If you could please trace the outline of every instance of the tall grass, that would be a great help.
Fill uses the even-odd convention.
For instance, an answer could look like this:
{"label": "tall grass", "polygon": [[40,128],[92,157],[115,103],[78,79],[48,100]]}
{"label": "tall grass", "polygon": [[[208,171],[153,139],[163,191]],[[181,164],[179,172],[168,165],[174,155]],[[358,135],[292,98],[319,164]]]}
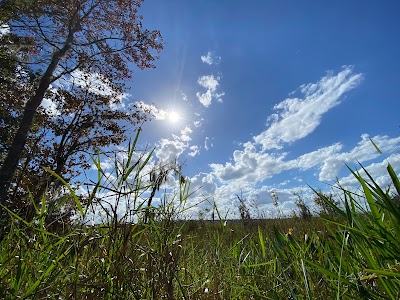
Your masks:
{"label": "tall grass", "polygon": [[[35,218],[29,222],[9,210],[12,221],[10,231],[0,243],[0,295],[5,299],[395,299],[399,298],[400,206],[395,200],[400,191],[399,180],[389,163],[388,172],[392,180],[391,190],[381,188],[364,168],[362,173],[350,170],[361,185],[361,191],[357,194],[342,188],[343,202],[341,206],[317,191],[318,196],[337,213],[333,219],[312,218],[308,220],[294,219],[259,220],[245,223],[225,221],[203,222],[181,219],[189,195],[189,182],[179,179],[179,190],[173,195],[163,195],[158,206],[148,205],[155,183],[146,183],[144,171],[152,153],[134,159],[137,136],[124,160],[115,157],[114,172],[108,173],[102,170],[99,157],[93,160],[98,169],[97,181],[93,183],[88,196],[84,198],[75,194],[74,189],[65,183],[68,193],[55,204],[44,197],[35,209]],[[77,216],[75,223],[62,230],[50,226],[48,216],[68,201],[75,203]],[[87,223],[94,208],[103,213],[102,223],[92,226]],[[124,211],[119,208],[128,204],[129,209]]]}

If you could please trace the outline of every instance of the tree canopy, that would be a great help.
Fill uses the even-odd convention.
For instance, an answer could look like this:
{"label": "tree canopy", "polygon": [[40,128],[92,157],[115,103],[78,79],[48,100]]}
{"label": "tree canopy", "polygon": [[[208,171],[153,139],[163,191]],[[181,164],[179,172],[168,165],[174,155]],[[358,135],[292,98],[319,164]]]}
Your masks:
{"label": "tree canopy", "polygon": [[[1,140],[0,199],[2,204],[11,208],[10,195],[22,186],[23,178],[29,178],[28,186],[36,185],[39,195],[52,179],[39,172],[39,166],[47,166],[58,174],[73,176],[73,166],[85,166],[82,155],[90,150],[113,144],[118,144],[126,138],[125,132],[126,126],[135,126],[146,118],[136,106],[125,108],[121,105],[121,97],[125,88],[125,80],[131,78],[134,65],[141,69],[155,67],[154,63],[163,47],[162,37],[159,31],[145,29],[142,24],[142,17],[138,11],[143,1],[123,0],[47,0],[29,1],[1,1],[0,23],[9,25],[10,32],[0,37],[0,59],[5,67],[0,74],[1,117],[0,132]],[[53,107],[54,111],[50,113],[41,107],[44,100]],[[61,79],[70,84],[66,86],[60,84]],[[29,170],[37,176],[26,176]],[[95,77],[98,82],[92,82]]]}

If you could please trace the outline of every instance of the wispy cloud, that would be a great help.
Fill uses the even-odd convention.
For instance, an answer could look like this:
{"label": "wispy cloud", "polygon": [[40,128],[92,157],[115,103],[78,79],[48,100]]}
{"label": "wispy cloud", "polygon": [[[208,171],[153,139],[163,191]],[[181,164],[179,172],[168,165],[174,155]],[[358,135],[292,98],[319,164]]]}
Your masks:
{"label": "wispy cloud", "polygon": [[180,91],[182,98],[183,101],[188,101],[188,98],[186,94],[181,90]]}
{"label": "wispy cloud", "polygon": [[210,65],[215,64],[219,64],[221,62],[221,58],[220,56],[216,56],[213,52],[209,51],[208,51],[207,55],[201,57],[202,62],[207,64]]}
{"label": "wispy cloud", "polygon": [[[285,181],[285,190],[282,185],[269,186],[265,181],[283,172],[297,171],[316,170],[315,175],[321,179],[327,178],[327,169],[332,167],[330,179],[335,179],[341,169],[336,167],[343,165],[343,161],[360,158],[368,156],[372,159],[377,157],[371,154],[375,149],[369,141],[370,148],[363,148],[368,138],[363,135],[360,143],[348,152],[343,152],[343,145],[339,142],[301,155],[293,159],[287,159],[288,153],[282,152],[282,148],[288,146],[293,142],[312,133],[322,120],[322,116],[332,108],[340,104],[340,99],[349,91],[357,87],[362,79],[362,74],[354,73],[352,67],[346,66],[337,74],[329,73],[317,82],[300,86],[299,91],[303,94],[303,98],[291,98],[278,103],[274,108],[276,112],[268,118],[269,126],[265,131],[254,137],[252,141],[240,144],[241,149],[234,151],[231,160],[223,164],[217,163],[210,164],[211,171],[208,175],[210,180],[216,187],[214,197],[219,200],[218,204],[227,209],[232,203],[235,194],[242,192],[248,197],[254,197],[259,194],[266,195],[272,191],[279,191],[280,200],[286,203],[281,209],[287,213],[294,207],[284,201],[293,202],[292,186],[301,184],[296,189],[304,189],[300,180]],[[400,138],[396,139],[376,136],[374,140],[391,153],[400,142]],[[208,88],[215,90],[218,84],[212,81],[204,80]],[[207,136],[204,147],[208,151],[210,140]],[[265,205],[271,205],[271,199],[268,195],[268,199]],[[357,157],[347,153],[359,153]],[[341,162],[332,159],[334,158],[341,159]],[[279,148],[281,151],[272,151]]]}
{"label": "wispy cloud", "polygon": [[204,148],[207,152],[212,146],[213,148],[213,144],[210,138],[208,137],[206,137],[204,143]]}
{"label": "wispy cloud", "polygon": [[193,123],[195,127],[199,127],[203,124],[201,123],[205,120],[202,118],[198,120],[193,122]]}
{"label": "wispy cloud", "polygon": [[331,73],[324,77],[318,83],[312,83],[299,87],[304,96],[303,98],[289,98],[274,106],[276,113],[270,116],[269,120],[271,123],[268,129],[253,138],[255,142],[262,145],[264,150],[271,149],[281,149],[285,143],[290,143],[305,137],[314,131],[320,123],[323,115],[331,109],[339,104],[343,94],[358,86],[362,78],[362,74],[354,74],[352,66],[345,66],[342,71],[335,75]]}
{"label": "wispy cloud", "polygon": [[[109,96],[110,100],[109,105],[111,109],[123,109],[125,106],[124,100],[125,100],[131,95],[127,93],[122,93],[114,88],[110,80],[98,73],[89,73],[78,69],[67,75],[63,76],[54,83],[54,88],[62,88],[67,89],[72,86],[75,86],[86,90],[91,93],[102,96]],[[61,71],[61,69],[57,69],[56,74]]]}
{"label": "wispy cloud", "polygon": [[221,76],[214,77],[214,75],[202,75],[198,80],[198,84],[206,89],[206,92],[203,93],[197,92],[196,95],[200,102],[200,103],[206,107],[209,107],[211,104],[213,99],[216,99],[219,103],[223,100],[220,98],[226,94],[224,92],[220,93],[217,93],[217,89],[219,85],[220,77]]}
{"label": "wispy cloud", "polygon": [[157,121],[158,120],[164,120],[167,118],[168,114],[168,112],[162,109],[158,109],[158,108],[151,104],[148,104],[142,101],[138,101],[135,103],[137,106],[137,107],[145,112],[151,113]]}
{"label": "wispy cloud", "polygon": [[195,145],[193,145],[189,147],[190,151],[188,154],[188,155],[192,157],[196,156],[200,154],[200,151],[199,146]]}

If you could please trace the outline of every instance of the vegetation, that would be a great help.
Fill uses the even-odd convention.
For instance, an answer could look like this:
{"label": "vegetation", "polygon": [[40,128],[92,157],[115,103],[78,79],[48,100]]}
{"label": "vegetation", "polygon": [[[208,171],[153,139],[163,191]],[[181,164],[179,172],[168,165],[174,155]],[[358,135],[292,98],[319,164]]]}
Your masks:
{"label": "vegetation", "polygon": [[[145,184],[148,174],[142,173],[152,152],[133,161],[137,136],[126,159],[115,161],[113,176],[103,171],[99,160],[92,160],[98,169],[98,180],[86,197],[76,195],[71,187],[65,182],[68,192],[55,205],[43,197],[40,205],[36,206],[34,219],[28,222],[10,210],[12,229],[0,243],[0,293],[7,299],[55,299],[303,299],[395,299],[399,298],[400,278],[398,255],[400,248],[400,206],[388,189],[382,190],[367,173],[364,179],[357,171],[352,171],[362,187],[362,194],[358,195],[343,189],[342,206],[316,190],[316,196],[334,211],[332,219],[316,217],[261,220],[251,220],[246,213],[245,222],[233,222],[222,219],[217,206],[213,207],[219,217],[214,221],[185,220],[186,201],[189,196],[189,184],[177,171],[176,180],[181,188],[173,195],[165,195],[158,206],[146,205],[155,185]],[[73,199],[77,216],[73,223],[64,227],[54,227],[48,216],[62,209],[63,203]],[[91,210],[103,211],[102,223],[92,225],[89,221]],[[389,164],[388,169],[397,196],[400,191],[400,182]],[[111,194],[114,201],[108,206],[104,204]],[[130,209],[121,211],[119,207],[128,203]]]}
{"label": "vegetation", "polygon": [[[18,190],[20,172],[31,165],[31,158],[50,156],[53,162],[52,169],[59,175],[64,175],[62,172],[71,156],[90,147],[102,146],[120,142],[121,134],[118,121],[126,119],[130,122],[129,114],[114,113],[109,109],[121,103],[119,97],[124,91],[124,80],[131,77],[133,64],[142,69],[154,67],[153,61],[157,58],[157,54],[163,47],[160,33],[156,30],[151,31],[143,28],[138,9],[143,1],[121,0],[110,1],[72,0],[65,1],[41,0],[37,1],[7,1],[1,2],[0,25],[8,23],[11,33],[1,36],[0,51],[0,59],[6,61],[6,71],[1,73],[2,93],[2,112],[6,117],[2,129],[8,129],[10,133],[3,142],[1,162],[0,175],[0,202],[6,206],[16,205],[15,211],[23,205],[19,204],[19,197],[10,198],[12,191]],[[47,122],[52,122],[51,117],[44,120],[40,113],[40,106],[47,96],[54,106],[61,108],[60,115],[67,112],[69,119],[49,128],[43,128]],[[29,146],[50,136],[56,139],[52,143],[57,145],[49,149],[33,149]],[[82,135],[92,136],[87,133],[94,133],[96,141],[93,145],[76,138]],[[78,87],[63,88],[59,80],[78,81]],[[114,140],[96,138],[104,132],[110,136],[117,134],[118,138]],[[13,89],[15,85],[23,86],[25,93],[19,94]],[[46,180],[40,184],[39,192],[54,180]],[[100,119],[107,124],[101,128],[95,124]],[[20,70],[18,76],[9,70]],[[57,82],[57,91],[52,93],[52,89]],[[133,122],[141,122],[139,117]],[[54,131],[49,134],[46,130]]]}
{"label": "vegetation", "polygon": [[[129,62],[140,68],[150,67],[162,45],[160,32],[143,29],[137,10],[142,1],[122,0],[76,0],[60,1],[50,0],[30,1],[6,0],[0,2],[0,25],[10,24],[11,32],[0,36],[0,163],[0,296],[7,299],[400,299],[400,181],[389,163],[387,169],[393,184],[389,187],[380,187],[363,167],[363,175],[350,169],[362,188],[357,193],[341,188],[341,200],[315,190],[314,202],[320,209],[319,217],[314,215],[300,194],[296,194],[299,213],[289,218],[284,218],[278,208],[278,195],[273,193],[273,204],[277,212],[277,219],[262,219],[263,212],[258,211],[256,220],[251,217],[249,202],[237,194],[241,223],[224,219],[214,201],[211,221],[200,211],[198,220],[186,220],[190,195],[190,183],[177,165],[162,165],[151,169],[148,165],[154,151],[140,151],[136,149],[141,123],[147,118],[138,107],[119,109],[125,81],[131,74]],[[118,145],[126,139],[126,128],[136,130],[137,134],[123,157],[107,151],[109,146]],[[89,178],[80,185],[87,191],[77,191],[76,177],[93,165],[97,168],[97,179]],[[101,161],[104,154],[114,159],[112,172],[103,171]],[[176,184],[177,190],[162,192],[163,184],[172,178]],[[57,110],[51,113],[40,107],[44,99],[50,100]],[[53,84],[62,79],[69,81],[68,87]]]}

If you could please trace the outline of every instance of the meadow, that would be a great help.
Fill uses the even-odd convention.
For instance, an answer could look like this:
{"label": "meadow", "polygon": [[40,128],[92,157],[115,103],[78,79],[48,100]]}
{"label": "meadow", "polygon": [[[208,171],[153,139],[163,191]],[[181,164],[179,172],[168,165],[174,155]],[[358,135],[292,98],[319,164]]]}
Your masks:
{"label": "meadow", "polygon": [[[146,156],[133,164],[129,155],[127,160],[115,164],[114,176],[107,176],[100,166],[100,158],[93,163],[98,166],[98,181],[89,197],[83,201],[65,181],[65,187],[69,192],[55,203],[44,198],[35,209],[35,217],[30,221],[8,210],[12,220],[9,230],[0,243],[0,293],[3,299],[398,299],[400,284],[400,207],[397,196],[400,192],[399,180],[389,163],[387,169],[392,181],[391,189],[380,187],[367,172],[362,177],[358,171],[351,171],[361,184],[358,194],[342,189],[341,202],[336,202],[320,193],[315,192],[330,210],[331,214],[305,219],[298,217],[257,220],[230,221],[223,218],[215,205],[215,220],[186,220],[180,217],[189,193],[189,183],[179,179],[181,189],[171,198],[166,197],[158,207],[136,202],[144,191],[156,187],[143,185],[140,174],[148,160]],[[114,192],[116,198],[133,197],[134,210],[123,216],[118,215],[117,210],[107,211],[107,221],[97,224],[82,222],[96,201],[96,193],[105,189]],[[73,201],[78,217],[73,223],[63,227],[51,222],[67,201]]]}

